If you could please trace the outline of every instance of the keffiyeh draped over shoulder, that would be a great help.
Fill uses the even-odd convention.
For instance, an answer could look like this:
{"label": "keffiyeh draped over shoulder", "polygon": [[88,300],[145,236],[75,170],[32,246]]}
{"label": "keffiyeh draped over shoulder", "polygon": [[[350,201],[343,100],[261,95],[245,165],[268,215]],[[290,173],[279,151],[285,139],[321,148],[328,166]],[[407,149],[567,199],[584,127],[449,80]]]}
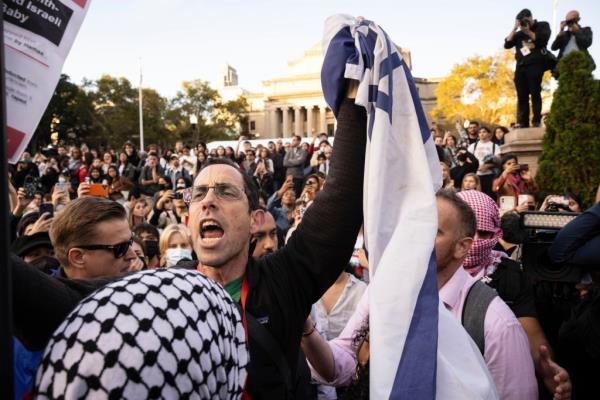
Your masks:
{"label": "keffiyeh draped over shoulder", "polygon": [[50,398],[73,399],[79,398],[174,399],[240,399],[246,378],[248,358],[245,335],[240,316],[233,301],[220,286],[195,271],[171,269],[140,272],[106,286],[82,301],[55,332],[46,348],[37,374],[34,394],[35,398]]}

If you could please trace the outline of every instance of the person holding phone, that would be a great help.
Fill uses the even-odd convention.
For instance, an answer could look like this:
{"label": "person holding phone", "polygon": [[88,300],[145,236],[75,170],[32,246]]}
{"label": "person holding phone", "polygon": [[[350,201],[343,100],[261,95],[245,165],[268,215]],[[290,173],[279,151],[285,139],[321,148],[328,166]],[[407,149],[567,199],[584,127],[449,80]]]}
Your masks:
{"label": "person holding phone", "polygon": [[519,164],[517,156],[510,152],[502,157],[501,161],[502,171],[501,175],[495,179],[492,186],[492,190],[497,194],[498,198],[505,196],[510,196],[515,198],[515,204],[518,204],[518,196],[524,193],[532,194],[538,192],[539,189],[529,170],[529,166],[525,164]]}

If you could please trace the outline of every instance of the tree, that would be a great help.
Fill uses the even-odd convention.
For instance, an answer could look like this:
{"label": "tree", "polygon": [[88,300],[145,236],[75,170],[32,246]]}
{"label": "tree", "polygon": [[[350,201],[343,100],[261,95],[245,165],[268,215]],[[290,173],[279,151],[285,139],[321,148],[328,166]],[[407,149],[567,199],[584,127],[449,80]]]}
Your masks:
{"label": "tree", "polygon": [[543,150],[536,179],[545,192],[562,193],[566,190],[579,194],[584,204],[593,205],[595,191],[600,181],[600,83],[592,78],[592,63],[583,52],[574,51],[561,59],[558,65],[560,76],[558,89],[555,93],[550,114],[546,122],[546,132],[543,143]]}
{"label": "tree", "polygon": [[116,143],[120,143],[128,139],[138,132],[138,112],[137,91],[125,77],[118,78],[107,75],[103,75],[95,81],[85,81],[84,85],[89,95],[93,100],[94,108],[94,124],[96,132],[95,142],[101,144]]}
{"label": "tree", "polygon": [[215,116],[213,121],[214,133],[213,131],[214,139],[230,139],[232,134],[233,135],[237,133],[242,134],[248,134],[248,116],[247,118],[248,103],[245,97],[241,96],[238,99],[225,102],[218,102],[215,107]]}
{"label": "tree", "polygon": [[[124,77],[118,78],[103,74],[97,81],[87,81],[83,84],[93,101],[94,109],[94,123],[96,134],[94,142],[98,144],[121,144],[127,140],[137,141],[139,137],[139,99],[138,88],[133,87],[131,83]],[[163,143],[166,138],[166,129],[163,123],[164,116],[166,112],[167,101],[153,89],[146,88],[142,90],[143,104],[144,129],[145,143]]]}
{"label": "tree", "polygon": [[[486,57],[476,56],[471,57],[464,63],[455,65],[449,76],[442,80],[436,90],[437,104],[431,114],[432,118],[439,121],[443,125],[454,125],[455,121],[465,119],[476,120],[483,124],[508,126],[515,120],[516,106],[516,93],[513,81],[514,73],[514,56],[511,51],[503,50],[495,55]],[[544,92],[548,92],[549,73],[545,78]]]}
{"label": "tree", "polygon": [[[171,136],[175,139],[190,141],[197,136],[201,141],[223,140],[232,139],[232,135],[238,131],[240,127],[246,127],[244,121],[248,106],[247,101],[242,97],[231,101],[223,102],[217,91],[211,88],[208,83],[200,80],[182,82],[182,88],[171,101],[166,116],[166,124],[171,132]],[[190,120],[191,115],[197,116],[197,123],[195,127],[191,127]]]}
{"label": "tree", "polygon": [[50,143],[50,135],[54,132],[58,133],[58,140],[64,142],[70,142],[76,139],[84,140],[93,134],[93,112],[92,101],[85,91],[81,89],[78,85],[71,82],[68,75],[62,74],[58,82],[57,86],[34,134],[33,144],[41,147]]}

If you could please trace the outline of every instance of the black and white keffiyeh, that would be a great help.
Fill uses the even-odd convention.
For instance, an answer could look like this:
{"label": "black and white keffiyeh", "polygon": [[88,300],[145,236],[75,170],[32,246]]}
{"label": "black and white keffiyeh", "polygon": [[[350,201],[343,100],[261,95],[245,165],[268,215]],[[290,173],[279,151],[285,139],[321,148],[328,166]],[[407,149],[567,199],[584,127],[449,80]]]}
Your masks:
{"label": "black and white keffiyeh", "polygon": [[124,399],[240,399],[246,378],[249,358],[242,321],[235,304],[222,287],[195,271],[171,269],[143,271],[107,285],[82,301],[57,329],[46,348],[37,374],[34,394],[35,398],[68,399],[91,398]]}

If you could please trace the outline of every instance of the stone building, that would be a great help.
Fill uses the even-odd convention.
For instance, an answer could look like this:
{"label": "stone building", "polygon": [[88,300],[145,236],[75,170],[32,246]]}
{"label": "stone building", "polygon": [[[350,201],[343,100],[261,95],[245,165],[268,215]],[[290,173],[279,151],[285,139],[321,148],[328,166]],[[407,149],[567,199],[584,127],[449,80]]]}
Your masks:
{"label": "stone building", "polygon": [[[255,93],[246,91],[238,85],[237,72],[233,67],[226,65],[221,69],[221,75],[217,88],[222,98],[227,101],[237,98],[242,95],[247,99],[249,105],[248,122],[248,131],[258,138],[271,138],[290,137],[295,134],[305,137],[324,132],[330,136],[334,134],[336,122],[331,110],[327,105],[323,96],[320,79],[320,72],[323,59],[322,47],[320,42],[306,50],[302,56],[288,62],[288,72],[286,76],[262,81],[262,91]],[[439,79],[433,79],[415,78],[415,82],[428,119],[429,113],[436,104],[435,92]],[[410,52],[406,49],[397,48],[407,64],[412,69]]]}

